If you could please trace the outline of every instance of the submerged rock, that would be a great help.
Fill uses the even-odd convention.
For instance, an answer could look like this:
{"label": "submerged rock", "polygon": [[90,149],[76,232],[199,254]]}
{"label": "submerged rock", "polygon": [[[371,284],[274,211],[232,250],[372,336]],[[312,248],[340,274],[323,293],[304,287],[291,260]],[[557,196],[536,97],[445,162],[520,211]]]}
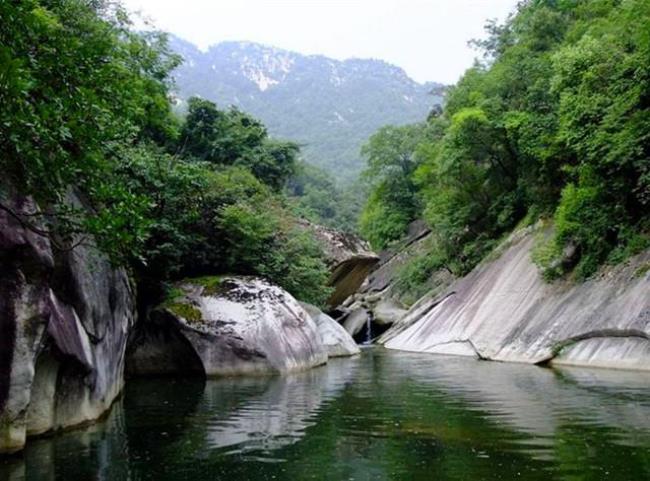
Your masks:
{"label": "submerged rock", "polygon": [[301,303],[302,306],[312,318],[315,321],[329,357],[339,357],[356,355],[360,353],[360,349],[350,334],[339,323],[316,307],[306,303]]}
{"label": "submerged rock", "polygon": [[31,199],[16,196],[2,202],[9,209],[0,211],[0,372],[0,452],[12,452],[22,449],[27,437],[93,420],[103,415],[123,388],[124,357],[128,332],[134,321],[135,304],[133,291],[125,270],[113,268],[108,260],[91,247],[80,245],[68,250],[54,249],[49,238],[42,235],[42,227],[30,224],[39,208]]}
{"label": "submerged rock", "polygon": [[280,373],[307,369],[325,363],[327,359],[327,353],[315,322],[292,296],[284,290],[261,279],[249,277],[224,277],[187,280],[177,285],[176,296],[154,311],[150,322],[145,324],[129,355],[129,373],[137,375],[144,374],[184,372],[201,370],[206,376],[215,376],[257,373]]}
{"label": "submerged rock", "polygon": [[481,264],[465,277],[454,282],[444,294],[427,296],[417,303],[398,324],[385,334],[381,340],[387,348],[424,352],[469,355],[487,359],[533,363],[551,363],[650,370],[650,250],[640,254],[623,265],[604,269],[598,277],[577,285],[567,280],[547,284],[530,258],[536,234],[532,228],[513,234],[492,257],[497,257]]}

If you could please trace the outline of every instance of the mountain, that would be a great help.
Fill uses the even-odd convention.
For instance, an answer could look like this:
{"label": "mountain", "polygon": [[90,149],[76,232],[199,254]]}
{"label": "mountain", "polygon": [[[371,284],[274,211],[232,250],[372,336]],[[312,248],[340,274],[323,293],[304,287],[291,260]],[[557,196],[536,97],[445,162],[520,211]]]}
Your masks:
{"label": "mountain", "polygon": [[387,124],[404,124],[424,120],[434,104],[441,103],[442,84],[432,83],[420,84],[409,78],[402,69],[380,60],[356,59],[340,61],[317,55],[305,55],[250,42],[224,42],[202,51],[190,43],[176,37],[170,37],[170,47],[186,60],[174,73],[181,109],[186,98],[197,95],[215,102],[221,107],[235,106],[254,115],[264,122],[273,136],[293,140],[301,144],[305,160],[324,169],[340,181],[353,181],[364,167],[359,151],[361,146],[376,129]]}

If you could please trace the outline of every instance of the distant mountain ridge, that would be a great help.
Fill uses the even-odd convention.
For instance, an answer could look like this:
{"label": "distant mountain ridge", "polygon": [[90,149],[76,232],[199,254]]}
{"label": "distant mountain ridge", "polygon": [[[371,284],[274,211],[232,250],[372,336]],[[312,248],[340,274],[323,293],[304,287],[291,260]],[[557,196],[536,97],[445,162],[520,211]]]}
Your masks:
{"label": "distant mountain ridge", "polygon": [[195,95],[214,101],[222,108],[233,105],[261,119],[268,127],[273,136],[293,140],[301,144],[305,160],[324,169],[339,180],[348,181],[355,179],[364,166],[359,151],[361,146],[376,129],[386,124],[404,124],[423,120],[434,105],[441,102],[441,84],[433,83],[418,84],[400,68],[380,60],[364,59],[335,60],[319,55],[306,55],[250,42],[224,42],[213,46],[204,52],[188,42],[176,37],[170,37],[170,47],[186,60],[174,73],[180,102]]}

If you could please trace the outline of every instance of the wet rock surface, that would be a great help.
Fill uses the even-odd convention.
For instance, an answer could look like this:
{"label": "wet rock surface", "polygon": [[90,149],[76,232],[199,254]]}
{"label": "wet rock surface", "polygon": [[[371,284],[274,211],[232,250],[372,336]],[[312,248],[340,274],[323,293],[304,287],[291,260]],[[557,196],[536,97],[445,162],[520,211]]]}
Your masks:
{"label": "wet rock surface", "polygon": [[209,280],[188,280],[177,284],[178,295],[155,310],[129,355],[129,373],[136,375],[144,374],[185,372],[184,366],[191,366],[193,371],[198,367],[207,376],[217,376],[262,373],[281,373],[306,369],[325,363],[327,359],[327,352],[315,322],[293,297],[284,290],[261,279],[250,277],[224,277]]}

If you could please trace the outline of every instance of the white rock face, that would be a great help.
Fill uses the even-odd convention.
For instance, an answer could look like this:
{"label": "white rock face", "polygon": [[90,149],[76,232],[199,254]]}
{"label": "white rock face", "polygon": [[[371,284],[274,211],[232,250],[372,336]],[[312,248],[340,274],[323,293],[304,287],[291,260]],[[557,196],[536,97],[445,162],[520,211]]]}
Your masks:
{"label": "white rock face", "polygon": [[345,328],[329,316],[316,307],[305,302],[300,304],[316,323],[323,342],[326,348],[329,357],[340,357],[356,355],[360,353],[360,348]]}
{"label": "white rock face", "polygon": [[[282,289],[259,278],[225,277],[209,288],[198,282],[187,281],[178,286],[184,294],[153,314],[151,331],[129,357],[130,371],[136,374],[151,374],[159,370],[166,373],[183,370],[183,359],[198,358],[202,371],[208,376],[217,376],[259,373],[280,373],[303,370],[325,363],[327,359],[327,352],[315,322],[292,296]],[[170,368],[168,361],[175,356],[171,351],[184,345],[186,352],[176,353],[176,360]],[[158,336],[159,332],[170,332],[169,336]]]}
{"label": "white rock face", "polygon": [[521,232],[513,235],[498,258],[484,263],[456,282],[442,295],[419,301],[400,322],[384,335],[382,340],[388,348],[421,352],[470,355],[494,360],[533,363],[549,362],[576,365],[650,370],[650,273],[643,270],[650,260],[650,251],[641,254],[624,265],[609,269],[597,278],[576,285],[566,281],[549,284],[543,281],[536,266],[530,261],[535,232]]}

